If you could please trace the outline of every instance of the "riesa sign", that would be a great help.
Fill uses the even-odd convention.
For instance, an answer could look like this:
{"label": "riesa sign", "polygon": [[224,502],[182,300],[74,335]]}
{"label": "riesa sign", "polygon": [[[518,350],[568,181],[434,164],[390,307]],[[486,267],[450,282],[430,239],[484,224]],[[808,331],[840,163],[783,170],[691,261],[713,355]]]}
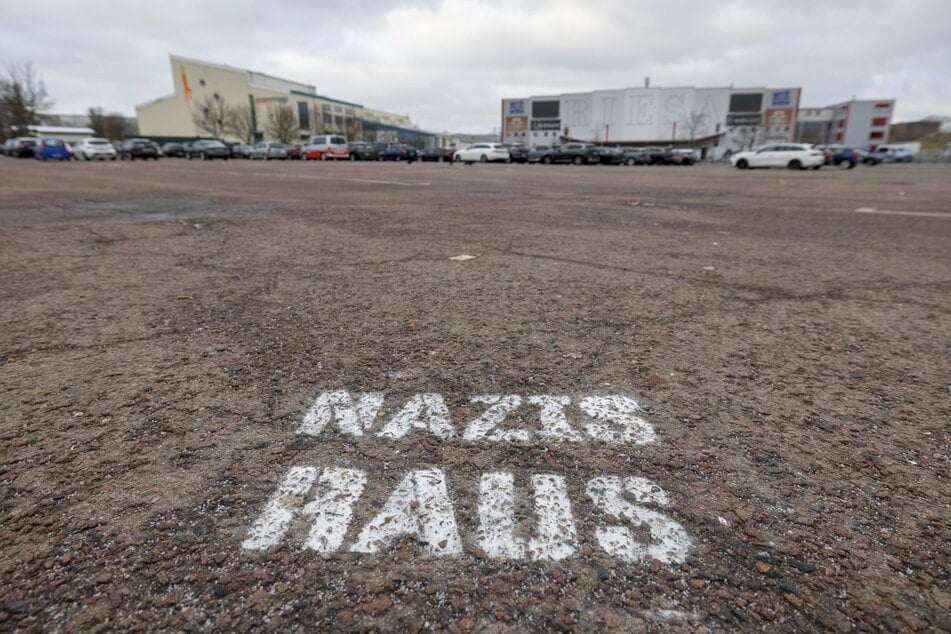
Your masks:
{"label": "riesa sign", "polygon": [[[296,433],[315,436],[335,432],[344,436],[367,436],[396,440],[424,432],[444,442],[546,444],[562,443],[649,444],[657,439],[651,424],[639,415],[643,412],[634,399],[623,396],[587,396],[574,403],[567,395],[478,395],[469,400],[482,411],[456,425],[442,395],[431,393],[414,395],[385,420],[377,421],[385,399],[379,391],[359,394],[354,398],[345,389],[322,393],[304,415]],[[465,554],[445,473],[439,467],[408,471],[382,505],[348,545],[343,544],[368,479],[368,473],[357,468],[296,466],[289,469],[257,519],[252,524],[242,545],[245,550],[265,550],[285,538],[293,522],[303,520],[311,527],[302,547],[326,556],[345,548],[354,553],[376,553],[407,537],[418,540],[430,556],[458,557]],[[555,473],[535,473],[518,481],[514,473],[490,470],[479,477],[478,528],[474,540],[485,557],[537,561],[560,560],[578,554],[583,538],[579,537],[565,476]],[[684,528],[660,510],[670,506],[667,494],[650,480],[637,476],[601,476],[587,481],[584,491],[601,520],[592,537],[606,553],[628,563],[655,559],[670,564],[683,562],[692,543]],[[519,529],[515,511],[519,494],[530,494],[535,515],[531,534]],[[526,404],[535,412],[530,429],[505,422]],[[649,538],[644,540],[644,527],[649,527]]]}

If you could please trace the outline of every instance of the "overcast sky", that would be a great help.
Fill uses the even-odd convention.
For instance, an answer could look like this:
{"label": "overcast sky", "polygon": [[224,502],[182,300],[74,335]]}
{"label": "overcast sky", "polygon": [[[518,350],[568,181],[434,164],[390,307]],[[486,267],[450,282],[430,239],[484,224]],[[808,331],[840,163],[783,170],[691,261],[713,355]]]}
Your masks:
{"label": "overcast sky", "polygon": [[802,86],[802,107],[825,105],[855,98],[897,98],[895,121],[915,120],[931,115],[951,116],[951,1],[947,0],[690,0],[253,0],[7,0],[0,15],[0,65],[32,63],[46,85],[56,113],[85,113],[90,106],[134,116],[136,105],[173,92],[170,54],[254,70],[315,85],[319,94],[409,116],[428,131],[488,133],[500,126],[500,99],[640,86],[648,76],[652,86]]}

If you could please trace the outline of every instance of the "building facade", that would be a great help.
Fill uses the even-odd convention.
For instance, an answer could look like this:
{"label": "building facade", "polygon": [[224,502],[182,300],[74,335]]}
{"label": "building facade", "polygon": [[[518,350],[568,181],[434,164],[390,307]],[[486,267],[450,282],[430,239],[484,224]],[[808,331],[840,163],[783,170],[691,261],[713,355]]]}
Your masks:
{"label": "building facade", "polygon": [[506,99],[502,101],[501,137],[504,142],[521,142],[528,146],[556,143],[567,139],[619,145],[663,145],[688,146],[708,150],[708,154],[721,154],[728,149],[737,150],[768,142],[795,141],[801,89],[797,87],[772,88],[696,87],[646,87]]}
{"label": "building facade", "polygon": [[[403,142],[411,137],[418,147],[430,147],[439,143],[439,138],[414,128],[407,116],[384,112],[353,103],[317,94],[315,86],[281,78],[259,72],[172,55],[170,59],[174,88],[173,94],[136,106],[139,134],[157,140],[183,140],[208,135],[196,125],[193,113],[211,100],[247,110],[251,118],[254,140],[268,137],[269,114],[278,107],[289,107],[294,114],[301,139],[317,134],[332,133],[341,134],[352,140]],[[233,132],[225,132],[223,140],[244,142],[250,140],[238,138]]]}
{"label": "building facade", "polygon": [[852,147],[873,149],[879,145],[889,142],[891,123],[896,101],[892,99],[866,100],[853,100],[819,108],[805,108],[801,110],[798,126],[798,135],[805,142],[824,144],[840,144]]}

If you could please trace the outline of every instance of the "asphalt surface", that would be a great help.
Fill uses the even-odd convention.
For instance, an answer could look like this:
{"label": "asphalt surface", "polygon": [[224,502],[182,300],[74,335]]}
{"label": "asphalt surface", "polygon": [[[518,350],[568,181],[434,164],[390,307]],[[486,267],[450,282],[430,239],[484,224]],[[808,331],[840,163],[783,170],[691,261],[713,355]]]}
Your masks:
{"label": "asphalt surface", "polygon": [[951,629],[951,486],[949,482],[951,227],[951,165],[886,165],[842,171],[737,171],[725,166],[635,167],[184,161],[49,164],[4,158],[0,173],[0,630],[49,631],[375,631],[938,631]]}

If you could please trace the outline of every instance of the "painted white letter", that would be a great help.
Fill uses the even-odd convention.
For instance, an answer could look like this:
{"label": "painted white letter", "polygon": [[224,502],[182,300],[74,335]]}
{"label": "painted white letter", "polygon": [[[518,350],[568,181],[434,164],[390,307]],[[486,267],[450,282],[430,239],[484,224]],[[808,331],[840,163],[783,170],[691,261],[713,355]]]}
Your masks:
{"label": "painted white letter", "polygon": [[612,429],[610,425],[594,423],[586,425],[586,429],[591,438],[611,443],[625,443],[632,442],[638,445],[648,444],[655,440],[655,433],[651,424],[637,415],[642,411],[637,402],[628,397],[617,395],[618,396],[588,397],[582,398],[578,406],[592,418],[616,424],[621,429]]}
{"label": "painted white letter", "polygon": [[424,543],[428,554],[440,556],[460,556],[463,552],[454,514],[443,472],[438,469],[411,471],[395,489],[379,514],[366,525],[350,550],[355,552],[376,553],[382,548],[389,546],[402,536],[411,536]]}
{"label": "painted white letter", "polygon": [[566,441],[579,442],[584,440],[583,435],[571,428],[564,410],[572,402],[568,396],[559,396],[541,395],[529,397],[529,402],[540,407],[540,420],[542,429],[537,435],[554,442],[561,442]]}
{"label": "painted white letter", "polygon": [[401,438],[413,427],[421,429],[427,429],[437,437],[443,440],[451,439],[456,436],[451,424],[451,415],[442,396],[436,393],[429,393],[416,395],[405,404],[403,408],[392,417],[378,435],[382,437],[393,438]]}
{"label": "painted white letter", "polygon": [[249,536],[242,543],[243,549],[256,550],[263,550],[279,542],[286,533],[291,522],[301,511],[304,505],[304,499],[317,477],[317,469],[313,467],[292,467],[285,475],[277,490],[267,504],[261,516],[254,522],[249,530]]}
{"label": "painted white letter", "polygon": [[533,560],[559,560],[573,555],[577,549],[576,529],[564,477],[552,474],[532,475],[536,513],[538,517],[537,536],[529,541],[529,554]]}
{"label": "painted white letter", "polygon": [[297,432],[301,434],[316,435],[327,425],[335,419],[340,432],[357,436],[362,436],[364,429],[370,429],[383,402],[384,398],[383,393],[375,392],[361,394],[355,405],[350,395],[345,389],[331,392],[325,392],[320,395],[305,414]]}
{"label": "painted white letter", "polygon": [[353,512],[353,504],[358,500],[364,489],[367,479],[365,472],[353,469],[336,468],[325,469],[318,482],[318,495],[304,507],[303,514],[311,516],[312,526],[306,546],[323,554],[332,554],[340,547],[349,526]]}
{"label": "painted white letter", "polygon": [[503,421],[510,412],[517,409],[521,403],[521,397],[517,395],[480,395],[470,399],[470,403],[483,403],[491,405],[481,416],[470,422],[464,433],[464,439],[471,441],[485,439],[492,441],[525,442],[529,440],[530,434],[528,430],[516,429],[501,431],[493,431],[496,426]]}
{"label": "painted white letter", "polygon": [[488,558],[522,559],[526,553],[524,541],[514,535],[515,522],[514,479],[512,473],[494,472],[481,475],[480,488],[479,515],[480,520],[479,535],[479,544]]}
{"label": "painted white letter", "polygon": [[[599,477],[590,481],[586,491],[593,503],[607,514],[630,521],[633,526],[647,524],[650,530],[650,543],[639,541],[631,529],[621,526],[598,527],[595,537],[606,552],[626,562],[655,559],[665,563],[679,563],[684,562],[692,542],[683,526],[664,515],[640,505],[649,504],[665,507],[669,505],[668,497],[662,489],[647,479],[640,477]],[[632,497],[637,505],[625,499],[625,495]]]}

